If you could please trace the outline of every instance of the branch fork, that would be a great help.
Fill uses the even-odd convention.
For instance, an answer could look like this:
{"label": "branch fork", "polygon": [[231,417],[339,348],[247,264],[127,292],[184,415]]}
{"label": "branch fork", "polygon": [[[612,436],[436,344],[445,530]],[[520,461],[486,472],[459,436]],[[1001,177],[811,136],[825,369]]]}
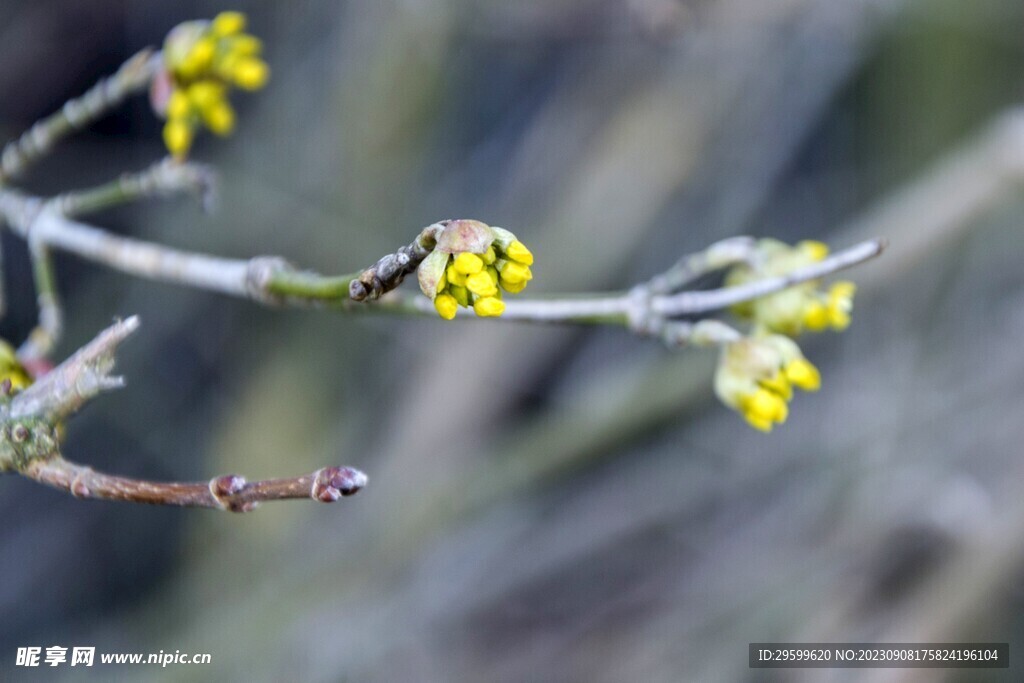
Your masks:
{"label": "branch fork", "polygon": [[0,472],[12,471],[43,484],[65,491],[78,498],[113,500],[176,506],[202,507],[237,512],[252,511],[260,502],[304,498],[327,503],[355,494],[367,484],[367,475],[351,467],[326,467],[304,476],[249,482],[240,475],[217,476],[207,482],[155,482],[105,474],[66,459],[60,454],[58,425],[101,392],[125,386],[123,378],[112,374],[117,347],[139,327],[138,317],[130,317],[111,326],[38,381],[0,406]]}

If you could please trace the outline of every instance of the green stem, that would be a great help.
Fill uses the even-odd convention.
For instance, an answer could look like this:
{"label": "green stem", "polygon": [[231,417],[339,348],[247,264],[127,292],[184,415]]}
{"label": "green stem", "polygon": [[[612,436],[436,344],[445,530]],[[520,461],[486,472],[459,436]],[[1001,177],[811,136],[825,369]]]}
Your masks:
{"label": "green stem", "polygon": [[300,271],[278,270],[271,275],[266,286],[270,294],[300,299],[331,302],[342,301],[349,301],[349,284],[359,276],[359,272],[336,276],[326,276],[310,271]]}

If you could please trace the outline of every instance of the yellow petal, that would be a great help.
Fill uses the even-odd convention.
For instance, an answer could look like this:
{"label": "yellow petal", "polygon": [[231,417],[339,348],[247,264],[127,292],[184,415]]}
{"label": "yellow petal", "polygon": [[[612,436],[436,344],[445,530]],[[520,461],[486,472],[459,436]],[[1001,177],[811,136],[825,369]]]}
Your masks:
{"label": "yellow petal", "polygon": [[496,260],[497,256],[493,246],[489,246],[486,252],[482,256],[483,260],[485,264],[489,265],[493,264]]}

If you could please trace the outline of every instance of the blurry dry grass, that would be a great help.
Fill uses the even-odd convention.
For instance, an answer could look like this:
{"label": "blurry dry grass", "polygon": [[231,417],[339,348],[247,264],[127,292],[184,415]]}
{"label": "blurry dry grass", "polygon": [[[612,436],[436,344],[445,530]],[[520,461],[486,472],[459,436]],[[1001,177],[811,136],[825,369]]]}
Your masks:
{"label": "blurry dry grass", "polygon": [[[891,254],[855,275],[862,286],[851,331],[809,340],[807,351],[823,367],[824,390],[795,404],[790,423],[769,438],[750,431],[711,400],[709,354],[671,353],[621,333],[377,319],[352,321],[294,312],[280,313],[66,264],[72,274],[70,344],[118,313],[142,312],[147,327],[125,358],[124,374],[148,377],[83,417],[79,444],[127,444],[93,460],[192,477],[242,469],[252,476],[308,469],[335,454],[370,473],[372,486],[343,510],[286,505],[245,519],[134,509],[117,522],[102,508],[55,504],[48,520],[0,530],[4,552],[2,613],[43,612],[5,640],[12,648],[37,631],[48,642],[93,642],[103,651],[211,651],[213,667],[137,673],[186,680],[782,680],[747,670],[746,643],[757,640],[1003,640],[1020,641],[1020,391],[1024,388],[1019,148],[961,154],[1020,94],[1020,6],[1007,2],[775,1],[566,0],[558,3],[434,2],[266,3],[249,10],[275,67],[273,87],[244,113],[236,140],[199,149],[225,170],[221,212],[208,219],[179,206],[146,207],[114,217],[139,235],[225,254],[284,253],[325,271],[370,262],[427,221],[458,214],[512,227],[539,253],[536,286],[553,290],[613,287],[657,271],[678,254],[735,233],[825,238],[841,246],[884,224]],[[45,503],[5,481],[0,515],[32,519]],[[125,20],[150,39],[173,21],[133,4]],[[81,179],[101,140],[67,148]],[[56,586],[63,598],[30,606],[33,593]],[[71,558],[84,567],[79,577],[52,568]],[[898,671],[876,673],[876,680],[914,680]],[[156,143],[127,153],[142,160],[156,153]],[[905,204],[927,189],[933,202]],[[89,600],[97,592],[129,598]]]}

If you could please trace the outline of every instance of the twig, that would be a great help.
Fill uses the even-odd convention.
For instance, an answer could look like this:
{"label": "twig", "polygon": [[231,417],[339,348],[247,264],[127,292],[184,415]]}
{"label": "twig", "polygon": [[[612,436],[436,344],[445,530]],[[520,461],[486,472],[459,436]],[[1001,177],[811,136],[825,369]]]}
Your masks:
{"label": "twig", "polygon": [[[348,292],[361,273],[327,277],[310,271],[299,271],[279,257],[259,257],[245,260],[224,258],[176,250],[157,244],[114,235],[96,227],[65,217],[40,199],[5,190],[0,192],[0,210],[16,234],[134,275],[247,298],[266,304],[301,306],[324,303],[348,312],[381,312],[435,315],[429,301],[418,295],[395,292],[377,302],[361,306],[353,305]],[[652,293],[646,285],[604,296],[559,295],[543,299],[508,299],[501,320],[517,320],[529,322],[626,325],[640,333],[651,334],[652,323],[669,318],[707,312],[765,295],[854,266],[878,255],[885,248],[883,240],[873,239],[834,254],[824,260],[781,277],[768,278],[740,286],[706,291],[665,294]],[[677,283],[679,275],[665,279]]]}
{"label": "twig", "polygon": [[738,286],[700,292],[684,292],[652,301],[652,309],[660,315],[669,316],[688,315],[717,310],[783,290],[799,283],[820,278],[862,263],[881,254],[887,245],[884,239],[871,239],[834,254],[816,263],[796,269],[782,276],[769,277]]}
{"label": "twig", "polygon": [[147,49],[138,53],[123,64],[114,75],[101,80],[80,97],[69,100],[59,111],[36,123],[18,139],[7,144],[0,155],[0,184],[4,184],[48,153],[58,141],[75,131],[86,127],[122,102],[127,97],[146,88],[160,64],[160,54]]}
{"label": "twig", "polygon": [[63,313],[58,294],[52,256],[49,247],[32,239],[29,246],[30,255],[32,262],[34,283],[36,288],[38,312],[38,322],[18,351],[18,357],[23,361],[48,358],[60,340],[63,328]]}
{"label": "twig", "polygon": [[748,262],[753,258],[756,242],[752,237],[740,236],[723,240],[710,245],[707,249],[685,256],[669,269],[646,282],[647,291],[653,294],[668,294],[677,291],[687,284],[707,274],[739,263]]}
{"label": "twig", "polygon": [[123,387],[123,378],[109,374],[113,371],[116,348],[139,327],[139,320],[136,315],[114,323],[94,339],[36,382],[14,397],[8,406],[0,407],[0,420],[15,420],[40,419],[52,422],[63,419],[76,411],[86,402],[102,391]]}
{"label": "twig", "polygon": [[60,455],[57,425],[101,391],[123,386],[123,379],[112,375],[115,349],[139,326],[138,318],[132,317],[114,324],[38,381],[0,406],[0,472],[15,471],[23,476],[83,498],[116,500],[140,503],[213,508],[241,512],[252,510],[262,501],[309,498],[322,502],[331,502],[358,492],[368,482],[365,474],[351,467],[326,467],[306,476],[250,482],[237,475],[217,476],[208,482],[155,482],[104,474],[65,459]]}
{"label": "twig", "polygon": [[211,167],[194,162],[182,162],[168,157],[137,173],[127,173],[115,180],[98,187],[64,193],[52,200],[57,210],[65,216],[80,216],[143,199],[169,196],[182,193],[194,194],[199,198],[202,208],[207,211],[211,210],[216,191],[216,173]]}
{"label": "twig", "polygon": [[68,492],[78,498],[110,500],[149,504],[219,509],[234,512],[251,512],[260,502],[291,499],[308,499],[328,503],[355,494],[367,484],[367,475],[351,467],[326,467],[305,476],[249,482],[239,475],[226,475],[214,478],[207,482],[154,482],[104,474],[67,460],[59,456],[37,459],[28,464],[21,474],[40,483]]}

